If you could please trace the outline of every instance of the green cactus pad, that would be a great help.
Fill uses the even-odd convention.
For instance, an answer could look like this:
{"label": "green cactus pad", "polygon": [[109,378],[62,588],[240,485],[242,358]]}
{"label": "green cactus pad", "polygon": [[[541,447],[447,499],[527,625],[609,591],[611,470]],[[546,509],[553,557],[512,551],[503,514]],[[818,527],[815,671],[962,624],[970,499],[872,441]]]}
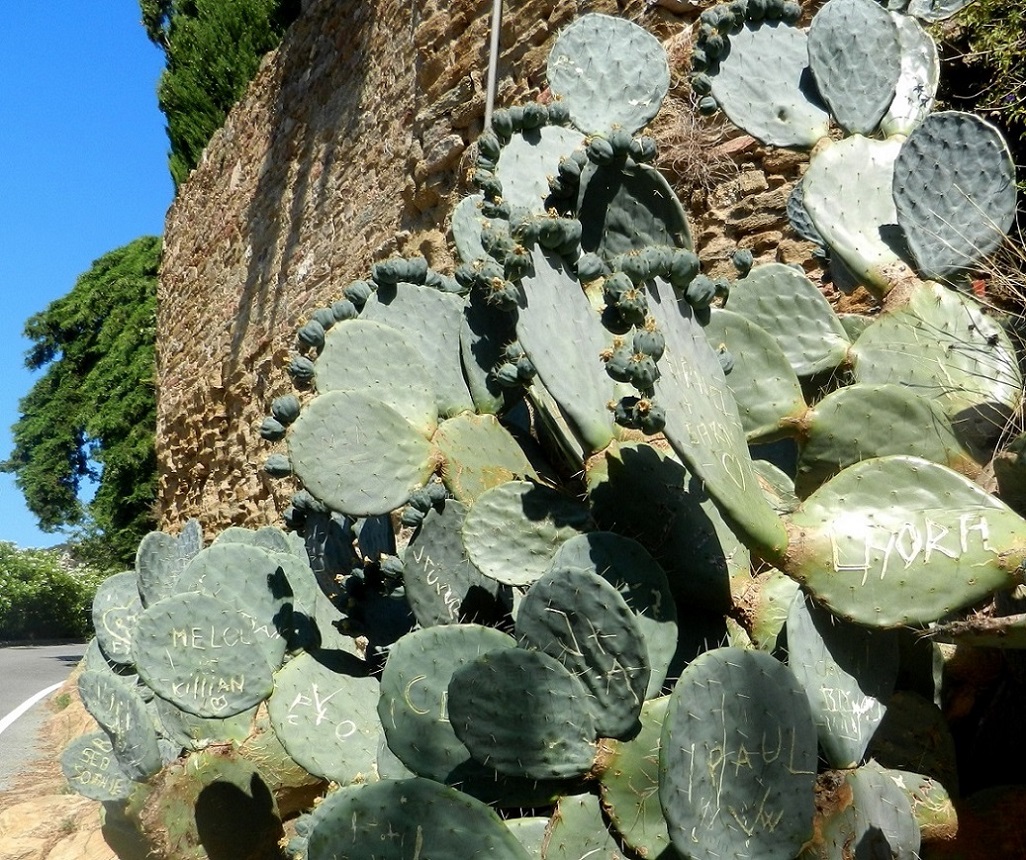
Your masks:
{"label": "green cactus pad", "polygon": [[411,770],[421,776],[445,782],[465,769],[471,754],[453,731],[448,706],[448,687],[454,671],[487,653],[516,647],[512,637],[491,628],[475,625],[461,624],[436,626],[407,634],[392,646],[381,679],[380,696],[377,709],[389,748]]}
{"label": "green cactus pad", "polygon": [[485,491],[513,479],[523,479],[537,477],[523,450],[511,434],[491,415],[475,415],[467,414],[448,419],[440,425],[432,440],[444,459],[441,470],[443,481],[451,493],[461,501],[471,504]]}
{"label": "green cactus pad", "polygon": [[85,797],[102,802],[124,802],[138,785],[122,767],[114,751],[113,744],[105,731],[94,731],[76,738],[65,747],[60,758],[61,769],[71,788]]}
{"label": "green cactus pad", "polygon": [[778,263],[769,263],[753,268],[747,276],[732,285],[728,305],[729,310],[738,313],[771,334],[799,377],[805,377],[836,368],[846,357],[850,342],[844,329],[833,310],[818,288],[804,275],[790,266]]}
{"label": "green cactus pad", "polygon": [[891,16],[897,26],[901,49],[901,74],[896,87],[895,96],[879,126],[885,137],[900,134],[908,135],[929,113],[933,106],[939,82],[940,72],[939,56],[936,44],[932,38],[913,17],[892,11]]}
{"label": "green cactus pad", "polygon": [[484,198],[482,194],[474,194],[460,200],[453,210],[451,217],[451,227],[454,243],[460,260],[466,264],[488,257],[481,241],[481,231],[489,220],[481,212],[481,204]]}
{"label": "green cactus pad", "polygon": [[591,13],[581,17],[560,33],[548,57],[547,76],[552,94],[567,106],[575,126],[585,133],[607,135],[618,127],[632,134],[640,130],[656,115],[669,88],[670,78],[666,55],[659,41],[644,29],[624,19]]}
{"label": "green cactus pad", "polygon": [[453,730],[478,762],[501,773],[536,780],[577,778],[588,772],[594,761],[596,728],[592,718],[592,708],[586,687],[559,662],[545,653],[512,648],[486,653],[455,670],[448,686],[448,711]]}
{"label": "green cactus pad", "polygon": [[177,860],[209,860],[213,858],[254,858],[267,856],[267,845],[275,846],[284,833],[277,801],[263,773],[238,750],[226,745],[219,745],[180,759],[164,770],[160,777],[160,790],[150,792],[138,814],[139,819],[161,823],[147,832],[150,856],[173,857]]}
{"label": "green cactus pad", "polygon": [[[612,346],[612,338],[575,278],[560,259],[539,247],[532,249],[533,273],[522,278],[523,294],[516,327],[517,338],[533,363],[542,382],[569,418],[589,452],[601,450],[612,440],[614,423],[607,404],[616,398],[616,385],[606,372],[600,357],[603,351]],[[566,332],[573,332],[573,337],[567,337]]]}
{"label": "green cactus pad", "polygon": [[642,857],[659,857],[671,847],[666,824],[658,798],[659,752],[662,730],[670,699],[666,696],[645,702],[640,717],[642,727],[637,736],[625,742],[603,741],[601,747],[599,784],[603,806],[616,830],[626,845]]}
{"label": "green cactus pad", "polygon": [[413,490],[424,484],[434,469],[434,450],[423,434],[394,409],[368,392],[336,391],[318,397],[309,403],[290,430],[289,455],[297,474],[311,493],[330,508],[355,516],[370,516],[387,513],[403,504]]}
{"label": "green cactus pad", "polygon": [[343,858],[366,858],[376,860],[408,860],[412,858],[443,860],[447,858],[486,857],[490,860],[531,860],[528,854],[495,813],[485,804],[429,779],[412,778],[404,780],[388,780],[368,785],[347,787],[332,794],[316,810],[314,827],[308,838],[306,860],[339,860]]}
{"label": "green cactus pad", "polygon": [[947,417],[937,403],[900,385],[892,384],[875,385],[857,384],[836,390],[815,405],[802,420],[802,442],[798,459],[796,485],[800,496],[805,497],[844,468],[862,460],[893,454],[909,454],[939,463],[972,478],[979,474],[981,468],[960,443]]}
{"label": "green cactus pad", "polygon": [[459,334],[463,318],[464,299],[454,294],[408,283],[401,283],[392,288],[380,288],[368,299],[360,316],[361,321],[379,322],[392,327],[402,333],[405,342],[419,351],[432,380],[439,414],[445,416],[473,409],[473,403],[463,376],[459,352]]}
{"label": "green cactus pad", "polygon": [[467,512],[467,506],[457,500],[446,500],[443,509],[431,509],[405,551],[403,577],[406,597],[420,625],[426,627],[463,621],[486,623],[496,620],[510,609],[512,598],[507,589],[491,578],[483,576],[469,559],[463,547],[461,531]]}
{"label": "green cactus pad", "polygon": [[804,594],[799,592],[793,601],[787,619],[788,665],[806,691],[822,748],[831,767],[846,768],[857,766],[862,760],[871,737],[883,718],[898,675],[899,654],[897,637],[890,631],[873,630],[840,621],[817,605],[808,603]]}
{"label": "green cactus pad", "polygon": [[922,842],[936,841],[949,838],[958,828],[958,815],[951,797],[945,786],[935,779],[923,774],[890,768],[886,773],[904,792],[910,804],[912,814],[918,826]]}
{"label": "green cactus pad", "polygon": [[267,704],[269,717],[275,733],[290,756],[310,773],[343,785],[373,778],[382,728],[375,711],[379,697],[379,681],[367,673],[366,664],[346,653],[320,651],[301,654],[294,658],[276,674],[274,692]]}
{"label": "green cactus pad", "polygon": [[897,26],[889,13],[873,0],[829,0],[814,17],[808,33],[809,64],[815,78],[818,89],[838,123],[848,132],[854,134],[870,134],[875,130],[892,102],[901,73],[901,45]]}
{"label": "green cactus pad", "polygon": [[795,581],[778,570],[772,568],[757,575],[752,582],[752,589],[742,595],[742,604],[747,616],[750,620],[749,627],[752,644],[759,650],[774,653],[780,644],[780,635],[783,631],[789,611],[799,587]]}
{"label": "green cactus pad", "polygon": [[174,592],[174,585],[181,572],[189,561],[203,546],[202,532],[198,520],[188,520],[178,537],[157,531],[149,532],[141,541],[137,551],[135,567],[138,578],[138,589],[144,606],[170,595]]}
{"label": "green cactus pad", "polygon": [[761,489],[774,510],[781,515],[789,514],[798,507],[798,498],[795,492],[794,483],[788,474],[769,460],[755,459],[753,464]]}
{"label": "green cactus pad", "polygon": [[690,228],[683,207],[675,192],[658,170],[648,165],[631,163],[625,165],[589,166],[582,175],[578,204],[583,231],[580,245],[585,252],[594,252],[608,262],[618,255],[652,246],[693,249]]}
{"label": "green cactus pad", "polygon": [[599,800],[594,794],[570,795],[561,797],[549,824],[543,843],[542,857],[546,860],[623,860],[624,855],[619,844],[605,822]]}
{"label": "green cactus pad", "polygon": [[223,719],[198,717],[185,711],[168,701],[156,695],[153,702],[164,734],[180,748],[195,751],[207,747],[211,742],[218,743],[231,742],[239,745],[248,737],[252,729],[257,710],[257,706]]}
{"label": "green cactus pad", "polygon": [[876,384],[901,384],[923,397],[935,401],[949,417],[959,438],[970,447],[985,447],[996,438],[1022,402],[1022,381],[1014,348],[1002,328],[986,314],[981,305],[968,296],[929,282],[916,288],[905,307],[882,315],[862,333],[850,351],[857,382]]}
{"label": "green cactus pad", "polygon": [[737,402],[739,414],[748,442],[769,441],[786,432],[786,428],[807,411],[801,385],[788,357],[768,331],[740,313],[734,313],[732,303],[731,310],[714,308],[704,330],[707,338],[714,350],[724,345],[735,359],[733,368],[726,378],[727,385]]}
{"label": "green cactus pad", "polygon": [[857,846],[858,856],[892,858],[896,860],[916,860],[920,855],[920,833],[907,796],[890,772],[873,764],[853,771],[826,773],[821,780],[823,808],[829,811],[817,821],[815,837],[802,852],[799,860],[832,860],[850,852],[852,846]]}
{"label": "green cactus pad", "polygon": [[1000,246],[1014,219],[1017,199],[1014,164],[1008,147],[997,128],[976,115],[950,111],[931,114],[904,140],[894,165],[893,190],[897,219],[920,272],[927,278],[945,278],[968,268]]}
{"label": "green cactus pad", "polygon": [[131,686],[109,672],[92,670],[81,673],[78,680],[78,690],[85,707],[109,736],[120,767],[131,780],[144,781],[159,771],[162,765],[154,722],[144,702]]}
{"label": "green cactus pad", "polygon": [[901,139],[875,140],[857,135],[833,143],[817,151],[803,179],[803,203],[816,228],[832,251],[839,256],[848,270],[878,294],[887,292],[896,272],[902,272],[903,245],[896,229],[897,217],[892,190],[894,165],[901,147]]}
{"label": "green cactus pad", "polygon": [[545,212],[545,201],[550,193],[548,177],[556,173],[561,160],[569,157],[583,142],[582,134],[572,129],[555,126],[545,126],[515,135],[503,149],[496,167],[496,176],[502,184],[502,201],[521,214],[540,214]]}
{"label": "green cactus pad", "polygon": [[624,738],[637,731],[639,713],[647,691],[650,674],[647,646],[634,613],[613,584],[588,568],[555,566],[531,586],[518,609],[515,632],[520,646],[539,650],[556,659],[587,688],[596,733],[601,737]]}
{"label": "green cactus pad", "polygon": [[680,853],[694,860],[716,860],[726,857],[760,860],[791,860],[812,835],[817,757],[816,734],[805,693],[785,666],[763,652],[721,648],[702,654],[685,669],[673,692],[663,725],[659,757],[659,796],[673,845]]}
{"label": "green cactus pad", "polygon": [[678,300],[671,285],[658,278],[653,281],[650,311],[666,338],[666,350],[659,364],[662,375],[655,385],[656,398],[666,410],[667,420],[664,433],[673,448],[690,470],[704,482],[707,491],[748,545],[762,549],[771,557],[782,550],[786,542],[783,525],[761,494],[752,491],[758,486],[736,404],[727,386],[722,367],[686,302]]}
{"label": "green cactus pad", "polygon": [[579,501],[544,486],[521,481],[511,481],[483,493],[468,512],[463,528],[463,540],[469,559],[483,574],[507,585],[528,586],[542,576],[549,567],[552,557],[562,542],[589,529],[590,521],[587,507]]}
{"label": "green cactus pad", "polygon": [[460,352],[467,383],[478,413],[495,414],[501,411],[505,402],[504,390],[496,381],[491,371],[502,361],[504,347],[515,338],[514,321],[513,315],[487,302],[478,289],[472,293],[464,309],[464,318],[460,332]]}
{"label": "green cactus pad", "polygon": [[[604,459],[589,472],[589,492],[595,516],[601,528],[632,536],[646,546],[666,572],[676,600],[681,606],[697,606],[722,615],[730,607],[730,579],[735,576],[748,576],[751,555],[727,525],[706,492],[700,480],[686,470],[670,451],[663,451],[645,443],[622,443],[606,451]],[[653,509],[660,514],[653,518]]]}
{"label": "green cactus pad", "polygon": [[273,687],[272,672],[250,616],[224,601],[199,592],[184,592],[154,603],[140,617],[136,632],[136,665],[140,675],[157,694],[196,716],[223,718],[245,711],[267,698]]}
{"label": "green cactus pad", "polygon": [[647,663],[651,671],[644,698],[655,696],[661,688],[676,649],[678,636],[677,615],[672,592],[665,572],[644,546],[632,539],[610,532],[593,532],[565,540],[552,559],[551,570],[570,569],[589,570],[606,580],[622,597],[632,612],[647,646]]}
{"label": "green cactus pad", "polygon": [[942,466],[913,457],[894,456],[865,461],[848,468],[803,502],[791,519],[791,547],[785,570],[835,614],[867,626],[888,627],[929,623],[1021,581],[1018,569],[1026,553],[1026,523],[1016,514],[964,477]]}
{"label": "green cactus pad", "polygon": [[258,548],[268,552],[287,554],[294,552],[287,533],[275,526],[267,526],[257,529],[250,529],[242,527],[230,526],[223,531],[213,540],[212,545],[241,544]]}
{"label": "green cactus pad", "polygon": [[[437,400],[434,382],[427,358],[419,349],[409,343],[407,334],[383,323],[356,319],[334,327],[327,334],[325,347],[315,363],[315,384],[319,392],[371,390],[379,401],[386,403],[421,431],[422,436],[430,436],[437,423]],[[296,423],[290,429],[290,439],[309,411],[313,404],[307,404]]]}
{"label": "green cactus pad", "polygon": [[505,825],[525,849],[531,860],[543,860],[542,847],[549,822],[549,818],[540,816],[528,816],[505,820]]}
{"label": "green cactus pad", "polygon": [[229,542],[213,544],[196,555],[176,582],[176,593],[198,592],[218,598],[239,610],[252,620],[248,638],[258,642],[269,664],[275,667],[282,662],[287,645],[287,638],[292,628],[293,591],[284,569],[285,557],[253,545]]}
{"label": "green cactus pad", "polygon": [[133,570],[107,577],[97,590],[92,605],[92,619],[97,641],[107,658],[117,663],[132,664],[132,636],[136,622],[143,609],[139,591],[137,575]]}
{"label": "green cactus pad", "polygon": [[772,146],[810,148],[828,133],[829,118],[809,77],[807,36],[803,31],[776,21],[747,22],[739,31],[729,36],[729,50],[710,71],[712,95],[732,122],[764,143]]}

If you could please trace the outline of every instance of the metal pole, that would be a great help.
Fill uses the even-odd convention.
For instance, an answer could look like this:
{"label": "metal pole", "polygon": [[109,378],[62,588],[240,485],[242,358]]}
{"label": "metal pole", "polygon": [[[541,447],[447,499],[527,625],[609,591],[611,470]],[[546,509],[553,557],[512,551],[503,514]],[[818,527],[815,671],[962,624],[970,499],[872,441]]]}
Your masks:
{"label": "metal pole", "polygon": [[484,125],[486,129],[490,127],[494,108],[497,85],[497,67],[499,52],[501,24],[502,20],[502,0],[493,0],[491,20],[490,47]]}

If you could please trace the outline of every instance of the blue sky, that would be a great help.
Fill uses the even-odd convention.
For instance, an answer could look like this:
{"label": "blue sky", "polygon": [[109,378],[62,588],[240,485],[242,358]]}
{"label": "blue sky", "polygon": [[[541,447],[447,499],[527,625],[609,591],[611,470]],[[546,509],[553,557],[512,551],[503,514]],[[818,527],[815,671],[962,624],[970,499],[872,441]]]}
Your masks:
{"label": "blue sky", "polygon": [[[23,0],[7,0],[0,7],[0,302],[0,460],[11,454],[10,427],[18,418],[18,400],[28,392],[35,378],[22,365],[28,343],[21,335],[25,320],[71,289],[76,279],[96,258],[145,234],[160,234],[174,192],[166,166],[167,143],[163,118],[157,107],[156,88],[163,62],[162,53],[149,42],[140,21],[138,0],[70,0],[58,4]],[[40,532],[11,476],[0,474],[0,539],[25,547],[54,545],[65,536]]]}

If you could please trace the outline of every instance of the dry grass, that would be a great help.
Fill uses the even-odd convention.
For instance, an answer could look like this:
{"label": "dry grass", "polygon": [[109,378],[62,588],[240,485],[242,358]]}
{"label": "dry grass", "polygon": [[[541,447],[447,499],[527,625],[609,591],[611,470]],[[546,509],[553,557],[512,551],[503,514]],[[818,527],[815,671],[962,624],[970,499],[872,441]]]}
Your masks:
{"label": "dry grass", "polygon": [[664,102],[658,120],[652,131],[659,148],[659,165],[669,174],[668,178],[679,190],[707,192],[739,175],[737,164],[726,154],[718,153],[717,147],[727,139],[728,132],[737,132],[734,127],[719,117],[707,118],[699,115],[694,104],[679,97],[669,95]]}

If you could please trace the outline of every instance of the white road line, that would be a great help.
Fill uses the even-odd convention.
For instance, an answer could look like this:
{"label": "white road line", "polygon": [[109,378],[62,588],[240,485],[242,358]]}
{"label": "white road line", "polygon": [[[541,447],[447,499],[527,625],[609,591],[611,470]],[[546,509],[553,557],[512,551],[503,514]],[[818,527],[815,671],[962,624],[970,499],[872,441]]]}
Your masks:
{"label": "white road line", "polygon": [[41,691],[28,699],[0,720],[0,735],[21,716],[39,701],[62,686],[63,681],[55,684]]}

